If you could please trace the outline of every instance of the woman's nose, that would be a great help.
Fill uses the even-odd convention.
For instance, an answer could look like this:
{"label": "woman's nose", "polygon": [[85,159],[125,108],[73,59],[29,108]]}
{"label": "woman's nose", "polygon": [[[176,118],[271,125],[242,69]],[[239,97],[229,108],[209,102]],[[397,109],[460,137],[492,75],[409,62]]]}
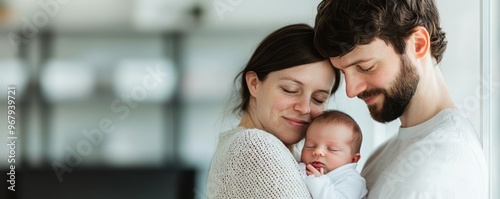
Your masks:
{"label": "woman's nose", "polygon": [[302,114],[309,114],[311,110],[310,105],[310,98],[308,97],[303,97],[294,105],[294,109]]}

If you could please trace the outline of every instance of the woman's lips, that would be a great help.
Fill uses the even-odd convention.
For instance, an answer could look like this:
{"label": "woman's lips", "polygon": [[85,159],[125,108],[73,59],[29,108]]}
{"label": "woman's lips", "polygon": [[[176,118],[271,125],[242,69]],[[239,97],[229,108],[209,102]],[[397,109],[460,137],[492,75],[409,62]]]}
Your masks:
{"label": "woman's lips", "polygon": [[284,117],[287,122],[293,126],[299,127],[303,127],[308,124],[310,123],[304,120],[291,118]]}

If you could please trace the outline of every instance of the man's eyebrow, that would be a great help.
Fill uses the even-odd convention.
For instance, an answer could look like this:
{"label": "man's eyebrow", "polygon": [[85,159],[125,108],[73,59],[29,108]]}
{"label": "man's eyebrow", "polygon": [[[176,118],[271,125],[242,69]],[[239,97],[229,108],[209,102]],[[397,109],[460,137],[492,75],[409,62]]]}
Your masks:
{"label": "man's eyebrow", "polygon": [[351,66],[360,64],[361,63],[372,61],[374,59],[372,56],[371,58],[359,59],[351,63],[346,65],[345,67],[341,67],[342,69],[347,68]]}

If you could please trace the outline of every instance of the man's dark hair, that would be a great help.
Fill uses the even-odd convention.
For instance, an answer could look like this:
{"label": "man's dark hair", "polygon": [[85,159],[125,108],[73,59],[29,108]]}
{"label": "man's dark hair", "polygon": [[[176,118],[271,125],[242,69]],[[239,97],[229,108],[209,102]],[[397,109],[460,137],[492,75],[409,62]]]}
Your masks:
{"label": "man's dark hair", "polygon": [[439,63],[442,59],[447,43],[445,39],[445,33],[441,30],[439,15],[434,0],[323,0],[319,5],[315,25],[316,32],[314,42],[320,54],[326,57],[335,57],[342,56],[352,51],[356,46],[368,44],[376,38],[379,38],[392,45],[397,53],[401,54],[405,54],[405,40],[414,32],[416,27],[420,26],[425,28],[428,32],[430,37],[430,48],[432,57]]}

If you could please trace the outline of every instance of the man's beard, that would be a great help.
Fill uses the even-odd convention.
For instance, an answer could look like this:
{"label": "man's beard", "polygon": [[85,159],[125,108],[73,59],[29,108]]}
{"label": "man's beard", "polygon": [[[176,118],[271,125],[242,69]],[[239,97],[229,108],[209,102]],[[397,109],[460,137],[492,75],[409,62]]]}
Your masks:
{"label": "man's beard", "polygon": [[383,94],[384,98],[383,106],[378,110],[376,104],[372,104],[368,106],[371,115],[373,119],[379,122],[384,123],[390,122],[396,119],[401,116],[415,93],[419,82],[419,77],[414,67],[406,55],[401,55],[400,58],[401,63],[401,67],[400,71],[392,85],[389,89],[381,89],[379,88],[363,92],[358,95],[358,98],[364,99],[381,94]]}

